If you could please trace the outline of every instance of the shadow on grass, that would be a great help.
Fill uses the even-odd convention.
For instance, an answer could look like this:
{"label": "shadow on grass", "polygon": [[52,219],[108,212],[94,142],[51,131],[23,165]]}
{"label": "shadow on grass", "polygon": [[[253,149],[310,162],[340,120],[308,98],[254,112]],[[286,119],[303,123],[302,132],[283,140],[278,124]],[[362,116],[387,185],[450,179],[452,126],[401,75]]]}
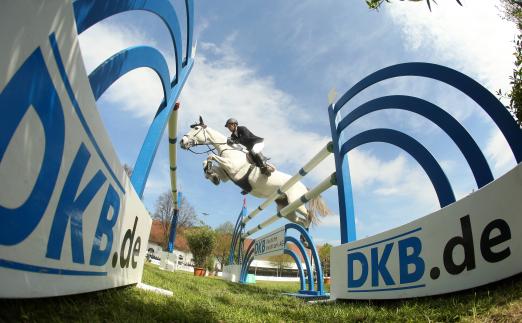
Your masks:
{"label": "shadow on grass", "polygon": [[0,300],[0,322],[116,322],[149,322],[160,321],[164,322],[181,321],[194,321],[217,322],[216,313],[209,309],[201,306],[196,302],[189,304],[179,301],[174,297],[167,298],[153,293],[145,292],[130,286],[115,289],[78,295],[36,299]]}
{"label": "shadow on grass", "polygon": [[[467,290],[439,296],[431,296],[399,300],[338,300],[337,304],[348,306],[359,307],[366,306],[374,308],[380,308],[389,311],[397,311],[400,309],[415,309],[420,312],[428,312],[437,313],[446,320],[457,320],[465,316],[475,316],[487,313],[495,309],[509,304],[515,301],[521,302],[522,296],[522,274],[518,274],[509,278],[479,287]],[[323,306],[330,306],[327,304],[320,304]]]}
{"label": "shadow on grass", "polygon": [[[41,321],[66,322],[129,322],[154,321],[161,322],[184,321],[206,322],[229,321],[366,321],[401,321],[414,320],[456,321],[468,317],[486,317],[497,308],[502,308],[513,302],[522,302],[522,273],[509,279],[475,289],[443,296],[429,297],[415,299],[384,301],[346,301],[331,303],[308,304],[302,300],[290,297],[282,296],[277,284],[262,287],[227,282],[220,279],[204,277],[195,277],[189,273],[167,272],[148,266],[144,272],[144,283],[173,291],[175,297],[165,297],[131,287],[127,287],[79,295],[40,299],[12,300],[0,300],[0,322],[37,322]],[[500,320],[505,317],[501,312]]]}

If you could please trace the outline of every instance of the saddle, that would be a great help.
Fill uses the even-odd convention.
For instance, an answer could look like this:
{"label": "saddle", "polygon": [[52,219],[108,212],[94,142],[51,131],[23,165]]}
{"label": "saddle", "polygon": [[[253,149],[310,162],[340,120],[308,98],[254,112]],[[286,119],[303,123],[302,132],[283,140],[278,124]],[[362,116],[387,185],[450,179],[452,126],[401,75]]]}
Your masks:
{"label": "saddle", "polygon": [[[253,165],[257,165],[256,164],[250,151],[248,151],[246,156],[249,163]],[[264,163],[266,163],[271,159],[265,156],[261,153],[258,153],[258,154],[261,158]]]}

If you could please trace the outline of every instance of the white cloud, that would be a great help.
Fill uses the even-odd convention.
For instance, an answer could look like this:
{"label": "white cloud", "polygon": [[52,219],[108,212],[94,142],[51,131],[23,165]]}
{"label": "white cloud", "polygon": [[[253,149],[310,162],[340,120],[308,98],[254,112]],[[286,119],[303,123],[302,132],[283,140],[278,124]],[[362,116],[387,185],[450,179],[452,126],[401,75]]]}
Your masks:
{"label": "white cloud", "polygon": [[323,227],[328,227],[339,228],[340,226],[340,219],[338,214],[333,214],[326,217],[320,219],[320,221],[318,224],[318,226]]}
{"label": "white cloud", "polygon": [[[113,104],[117,105],[121,111],[131,113],[131,115],[137,118],[143,118],[150,122],[163,98],[163,92],[160,79],[155,72],[148,68],[140,68],[130,72],[123,76],[117,81],[103,94],[102,98]],[[145,45],[158,49],[158,44],[137,29],[130,26],[123,27],[112,23],[106,23],[102,22],[93,26],[79,36],[80,44],[87,72],[89,73],[104,61],[121,50],[134,46]],[[175,75],[175,69],[169,64],[169,68],[171,75]],[[167,57],[167,62],[172,63],[174,59]]]}
{"label": "white cloud", "polygon": [[406,158],[404,154],[400,154],[390,161],[384,161],[378,158],[375,155],[356,149],[349,152],[350,169],[352,182],[355,190],[369,190],[378,196],[383,196],[408,197],[412,200],[423,205],[430,205],[437,200],[433,187],[427,176],[421,168],[413,166]]}
{"label": "white cloud", "polygon": [[[268,77],[262,77],[242,60],[229,45],[234,36],[222,45],[202,43],[192,72],[182,93],[181,97],[183,113],[180,119],[180,132],[187,132],[187,125],[195,121],[200,114],[207,124],[213,128],[228,135],[228,131],[223,127],[225,120],[229,117],[235,117],[241,125],[247,126],[256,134],[265,138],[265,154],[270,156],[276,165],[288,164],[296,170],[306,162],[329,141],[329,137],[318,135],[312,128],[308,129],[303,127],[303,120],[315,118],[299,107],[293,97],[277,88],[272,79]],[[317,111],[317,117],[328,118],[326,111]]]}
{"label": "white cloud", "polygon": [[[155,167],[155,171],[151,172],[146,184],[145,192],[147,193],[145,197],[151,196],[155,196],[165,192],[171,188],[170,181],[170,169],[166,167]],[[155,165],[169,165],[169,160],[163,158],[157,157],[158,160],[155,160]],[[154,201],[147,201],[150,202],[156,202]]]}
{"label": "white cloud", "polygon": [[[200,43],[195,65],[182,92],[182,111],[179,122],[179,128],[181,133],[187,130],[188,125],[201,114],[209,125],[224,133],[223,122],[232,115],[255,133],[266,138],[265,153],[271,157],[274,163],[295,171],[304,164],[330,140],[329,136],[320,135],[312,128],[307,128],[307,121],[319,118],[329,118],[324,110],[313,111],[302,109],[293,97],[278,88],[270,77],[263,77],[236,54],[232,46],[235,35],[231,35],[223,44]],[[378,196],[407,196],[422,201],[433,201],[434,193],[425,174],[415,169],[411,172],[411,168],[403,154],[386,162],[369,153],[354,149],[350,154],[350,164],[353,184],[356,189],[369,189]],[[151,119],[162,96],[160,83],[154,73],[140,70],[128,74],[105,94],[105,99],[138,118]],[[99,24],[98,30],[81,38],[83,52],[88,68],[91,69],[111,55],[124,48],[141,43],[152,44],[146,37],[132,30],[124,29],[106,24]],[[169,188],[164,176],[151,174],[146,190],[148,195],[158,194]],[[330,157],[310,175],[315,180],[320,181],[334,171],[334,159]],[[322,226],[338,226],[338,216],[324,218]],[[103,48],[100,52],[88,50]]]}
{"label": "white cloud", "polygon": [[463,1],[463,7],[458,6],[454,1],[439,1],[437,5],[433,5],[431,13],[425,6],[405,1],[396,2],[387,6],[385,12],[389,14],[395,23],[399,25],[402,31],[407,48],[414,50],[422,49],[432,53],[434,62],[444,61],[449,62],[451,66],[477,78],[492,92],[498,88],[509,89],[509,77],[513,68],[514,58],[512,54],[516,29],[514,24],[501,18],[500,5],[500,0],[475,0],[471,1]]}
{"label": "white cloud", "polygon": [[485,150],[486,155],[493,161],[493,168],[492,170],[496,177],[503,174],[513,167],[515,163],[513,155],[511,150],[507,142],[502,134],[499,130],[495,128],[491,133],[488,140]]}

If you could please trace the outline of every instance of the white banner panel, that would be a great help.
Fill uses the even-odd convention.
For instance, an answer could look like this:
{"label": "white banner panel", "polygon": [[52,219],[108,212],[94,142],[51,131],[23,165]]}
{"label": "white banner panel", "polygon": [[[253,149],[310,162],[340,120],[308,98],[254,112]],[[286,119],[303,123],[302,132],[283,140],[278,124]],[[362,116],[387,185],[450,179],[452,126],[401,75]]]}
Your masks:
{"label": "white banner panel", "polygon": [[0,297],[9,298],[44,297],[94,291],[140,282],[151,223],[150,216],[134,190],[117,157],[99,115],[82,60],[70,1],[12,1],[2,1],[0,13],[0,52],[0,107],[2,115],[0,121]]}
{"label": "white banner panel", "polygon": [[331,254],[331,294],[334,299],[392,299],[434,295],[463,290],[493,282],[522,272],[522,163],[511,171],[481,189],[438,211],[410,223],[377,235],[333,248]]}
{"label": "white banner panel", "polygon": [[259,258],[264,258],[277,255],[280,255],[284,253],[285,241],[285,230],[284,226],[279,228],[272,232],[255,239],[254,246],[254,259]]}

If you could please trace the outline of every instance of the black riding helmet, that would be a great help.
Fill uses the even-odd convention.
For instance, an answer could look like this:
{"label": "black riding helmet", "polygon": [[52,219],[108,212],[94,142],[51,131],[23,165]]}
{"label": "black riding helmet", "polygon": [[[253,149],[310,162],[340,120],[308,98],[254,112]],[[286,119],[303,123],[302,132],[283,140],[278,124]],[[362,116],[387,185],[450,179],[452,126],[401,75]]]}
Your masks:
{"label": "black riding helmet", "polygon": [[237,126],[238,122],[235,118],[229,118],[226,122],[225,127],[226,127],[230,124],[236,124]]}

